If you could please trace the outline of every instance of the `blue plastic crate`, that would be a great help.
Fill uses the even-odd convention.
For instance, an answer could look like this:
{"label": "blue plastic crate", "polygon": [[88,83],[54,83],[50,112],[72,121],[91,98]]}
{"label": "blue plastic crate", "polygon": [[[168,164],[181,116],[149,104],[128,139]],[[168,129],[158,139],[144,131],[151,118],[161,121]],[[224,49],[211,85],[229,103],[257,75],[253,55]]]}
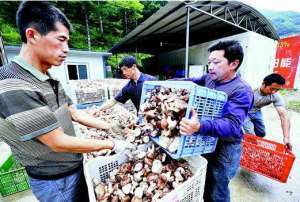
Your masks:
{"label": "blue plastic crate", "polygon": [[86,109],[91,107],[95,105],[97,106],[101,106],[104,102],[93,102],[93,103],[79,104],[74,105],[76,106],[76,109]]}
{"label": "blue plastic crate", "polygon": [[[187,107],[187,112],[185,116],[187,118],[189,118],[191,109],[194,108],[197,113],[200,120],[211,120],[221,117],[223,108],[227,100],[227,94],[223,92],[199,86],[194,83],[190,81],[147,81],[144,82],[141,99],[141,105],[145,102],[147,97],[147,93],[156,87],[164,86],[165,87],[180,89],[186,89],[190,91],[189,101]],[[180,145],[178,149],[175,153],[170,153],[167,149],[163,149],[173,158],[180,158],[202,154],[214,152],[217,142],[218,138],[209,136],[203,136],[200,134],[195,134],[191,136],[181,136],[180,141]],[[158,144],[159,142],[159,137],[150,137],[154,142]]]}

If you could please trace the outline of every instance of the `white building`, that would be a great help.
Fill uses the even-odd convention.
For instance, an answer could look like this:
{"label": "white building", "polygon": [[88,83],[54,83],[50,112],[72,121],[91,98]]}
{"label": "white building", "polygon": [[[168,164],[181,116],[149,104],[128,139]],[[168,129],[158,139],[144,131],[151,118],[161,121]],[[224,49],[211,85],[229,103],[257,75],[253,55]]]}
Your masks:
{"label": "white building", "polygon": [[[208,49],[212,44],[216,43],[221,40],[236,40],[240,42],[243,48],[244,52],[244,58],[242,64],[239,68],[238,73],[254,88],[260,86],[264,77],[269,74],[273,72],[277,41],[256,33],[254,32],[247,32],[239,34],[195,45],[190,47],[189,52],[189,77],[198,77],[205,73],[206,73],[206,67],[209,54]],[[163,53],[158,55],[158,61],[160,66],[163,66],[163,64],[176,65],[180,64],[180,65],[184,66],[185,58],[185,49],[181,49]]]}
{"label": "white building", "polygon": [[[60,66],[51,68],[50,73],[57,79],[61,82],[64,88],[69,96],[71,95],[69,83],[70,80],[89,79],[101,79],[105,78],[106,67],[105,66],[105,58],[111,55],[111,53],[103,52],[80,51],[78,50],[70,50],[68,56],[64,62]],[[5,46],[5,50],[7,55],[8,61],[11,61],[14,57],[18,55],[20,51],[20,47],[16,46]]]}

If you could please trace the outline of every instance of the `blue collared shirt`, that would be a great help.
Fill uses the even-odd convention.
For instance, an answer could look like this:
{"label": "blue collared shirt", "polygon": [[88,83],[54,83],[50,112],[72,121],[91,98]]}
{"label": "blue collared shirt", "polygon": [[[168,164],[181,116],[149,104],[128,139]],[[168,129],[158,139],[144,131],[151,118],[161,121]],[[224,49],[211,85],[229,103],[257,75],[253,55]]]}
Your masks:
{"label": "blue collared shirt", "polygon": [[156,78],[152,76],[147,74],[141,73],[140,77],[139,78],[136,82],[134,80],[130,80],[115,97],[115,100],[124,104],[126,102],[130,99],[133,103],[137,110],[137,113],[139,110],[140,102],[143,84],[145,80],[146,81],[156,80]]}
{"label": "blue collared shirt", "polygon": [[202,134],[219,137],[225,141],[236,142],[240,142],[243,136],[241,128],[249,110],[253,107],[253,92],[250,86],[238,76],[227,82],[221,83],[212,80],[208,74],[207,74],[199,78],[194,78],[186,79],[192,81],[197,84],[213,89],[225,92],[228,96],[228,100],[224,107],[222,117],[218,119],[201,121],[200,133]]}

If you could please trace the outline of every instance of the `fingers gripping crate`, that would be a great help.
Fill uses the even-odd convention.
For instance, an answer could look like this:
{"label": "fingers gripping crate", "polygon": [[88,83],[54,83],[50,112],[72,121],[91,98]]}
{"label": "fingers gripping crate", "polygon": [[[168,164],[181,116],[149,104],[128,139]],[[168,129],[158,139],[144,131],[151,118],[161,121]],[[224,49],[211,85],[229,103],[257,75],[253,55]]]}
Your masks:
{"label": "fingers gripping crate", "polygon": [[284,183],[286,182],[293,164],[295,158],[294,154],[285,148],[285,145],[272,141],[261,138],[254,135],[249,134],[245,134],[244,136],[242,154],[240,163],[241,167],[250,171],[257,173]]}
{"label": "fingers gripping crate", "polygon": [[[178,89],[186,89],[190,91],[189,99],[187,107],[187,111],[184,118],[189,118],[191,109],[194,108],[197,113],[199,120],[211,120],[222,117],[223,108],[227,100],[227,94],[223,92],[199,86],[194,83],[190,81],[146,81],[143,86],[142,94],[141,99],[141,105],[145,102],[147,98],[147,94],[153,89],[161,86]],[[191,136],[180,136],[180,145],[178,149],[175,153],[171,153],[165,149],[166,152],[173,158],[179,158],[198,155],[201,154],[210,153],[214,151],[216,147],[217,142],[217,138],[209,136],[204,136],[200,134],[195,134]],[[159,144],[159,137],[150,137],[155,143]]]}
{"label": "fingers gripping crate", "polygon": [[[207,160],[201,156],[192,157],[186,158],[190,166],[193,176],[160,199],[156,202],[198,202],[203,201],[204,188],[206,175],[207,165]],[[122,163],[127,162],[127,156],[124,154],[116,154],[116,155],[105,157],[98,157],[84,164],[84,172],[87,185],[88,189],[89,199],[90,202],[95,202],[97,201],[95,196],[92,179],[95,178],[103,182],[109,177],[109,173],[120,166]]]}
{"label": "fingers gripping crate", "polygon": [[25,168],[15,161],[13,166],[6,172],[0,172],[0,194],[4,197],[19,192],[26,190],[30,188],[28,176],[25,170]]}

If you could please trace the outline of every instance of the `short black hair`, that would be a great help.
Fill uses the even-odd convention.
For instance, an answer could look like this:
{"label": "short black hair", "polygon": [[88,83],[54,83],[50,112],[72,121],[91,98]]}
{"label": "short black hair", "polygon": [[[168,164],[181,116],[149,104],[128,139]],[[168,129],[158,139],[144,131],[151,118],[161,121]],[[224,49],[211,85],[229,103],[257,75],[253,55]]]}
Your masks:
{"label": "short black hair", "polygon": [[284,85],[286,81],[285,82],[285,78],[281,76],[282,75],[275,73],[273,73],[267,76],[263,79],[263,84],[266,86],[272,85],[272,83],[276,83],[280,85]]}
{"label": "short black hair", "polygon": [[120,69],[122,66],[127,66],[125,67],[131,68],[135,63],[138,68],[140,66],[138,65],[135,57],[128,55],[129,56],[125,56],[121,61],[119,64]]}
{"label": "short black hair", "polygon": [[210,52],[217,50],[224,50],[224,56],[228,61],[229,64],[235,60],[239,60],[239,63],[236,69],[234,70],[237,70],[241,64],[243,60],[244,54],[243,49],[239,42],[235,40],[228,40],[226,41],[220,41],[217,43],[212,45],[208,50]]}
{"label": "short black hair", "polygon": [[25,32],[27,28],[31,27],[37,30],[41,35],[45,35],[52,31],[56,31],[55,23],[58,22],[62,23],[70,32],[71,28],[71,24],[65,15],[57,8],[53,5],[47,2],[43,1],[25,1],[20,4],[16,16],[16,22],[18,27],[22,42],[27,43],[26,35]]}

